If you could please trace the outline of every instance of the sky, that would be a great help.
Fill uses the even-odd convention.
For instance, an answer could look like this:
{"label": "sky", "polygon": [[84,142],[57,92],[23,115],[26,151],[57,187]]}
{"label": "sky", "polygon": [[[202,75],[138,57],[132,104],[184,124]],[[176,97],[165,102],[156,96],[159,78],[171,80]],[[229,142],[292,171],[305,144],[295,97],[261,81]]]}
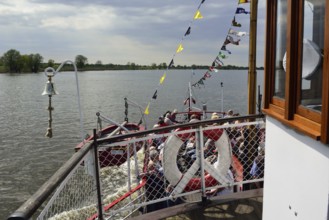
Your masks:
{"label": "sky", "polygon": [[[249,32],[249,14],[235,14],[236,8],[241,7],[248,11],[250,4],[237,4],[238,0],[205,0],[199,10],[203,19],[193,19],[201,0],[97,0],[90,1],[79,0],[0,0],[0,25],[1,31],[0,56],[11,49],[17,50],[22,54],[38,53],[43,56],[45,62],[52,59],[59,63],[68,60],[74,61],[76,55],[82,55],[88,58],[90,64],[100,61],[104,64],[124,64],[131,63],[146,65],[165,63],[169,64],[173,57],[175,65],[211,65],[216,57],[228,34],[234,14],[237,22],[241,23],[241,27],[232,27],[236,31]],[[248,58],[249,36],[240,37],[239,45],[226,45],[231,52],[223,65],[248,66]],[[257,66],[264,66],[264,57],[265,1],[260,0],[258,7]],[[180,43],[184,48],[181,52],[176,53],[177,48]],[[183,37],[189,26],[192,32],[187,36]]]}

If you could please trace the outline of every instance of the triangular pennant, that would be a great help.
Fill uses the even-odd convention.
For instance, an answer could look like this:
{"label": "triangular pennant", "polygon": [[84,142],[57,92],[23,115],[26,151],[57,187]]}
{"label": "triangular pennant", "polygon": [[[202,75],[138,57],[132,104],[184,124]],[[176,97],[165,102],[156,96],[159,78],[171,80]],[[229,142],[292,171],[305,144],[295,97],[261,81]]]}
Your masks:
{"label": "triangular pennant", "polygon": [[222,51],[225,51],[229,53],[230,55],[231,53],[232,52],[226,49],[226,45],[223,45],[221,48]]}
{"label": "triangular pennant", "polygon": [[240,39],[239,39],[235,41],[232,36],[229,36],[228,34],[226,41],[225,42],[226,44],[230,43],[235,45],[239,45]]}
{"label": "triangular pennant", "polygon": [[249,35],[249,33],[245,32],[237,32],[236,36],[241,37]]}
{"label": "triangular pennant", "polygon": [[218,69],[222,67],[223,65],[217,62],[216,61],[214,68],[217,68]]}
{"label": "triangular pennant", "polygon": [[[211,66],[210,68],[209,66],[209,70],[212,72],[213,72],[217,73],[218,71],[215,67]],[[209,78],[211,77],[210,73],[208,72],[207,71],[205,75],[204,73],[204,77]]]}
{"label": "triangular pennant", "polygon": [[229,33],[229,34],[234,35],[236,35],[238,32],[230,28]]}
{"label": "triangular pennant", "polygon": [[202,19],[203,17],[201,14],[201,13],[198,9],[194,16],[194,19]]}
{"label": "triangular pennant", "polygon": [[247,11],[243,8],[239,7],[236,9],[236,14],[242,14],[242,13],[246,14],[250,14],[251,13]]}
{"label": "triangular pennant", "polygon": [[218,69],[217,69],[213,66],[208,69],[212,72],[218,72]]}
{"label": "triangular pennant", "polygon": [[189,35],[191,31],[191,27],[188,27],[188,28],[184,36],[185,36]]}
{"label": "triangular pennant", "polygon": [[177,48],[176,53],[178,53],[182,51],[184,49],[182,44],[179,44]]}
{"label": "triangular pennant", "polygon": [[145,115],[149,115],[149,110],[150,102],[149,102],[144,112]]}
{"label": "triangular pennant", "polygon": [[216,57],[215,62],[216,64],[222,66],[225,64],[219,59],[217,58]]}
{"label": "triangular pennant", "polygon": [[157,99],[157,90],[156,90],[152,97],[152,99]]}
{"label": "triangular pennant", "polygon": [[237,4],[250,3],[250,0],[239,0],[239,3]]}
{"label": "triangular pennant", "polygon": [[204,78],[210,78],[211,76],[211,75],[208,71],[204,74]]}
{"label": "triangular pennant", "polygon": [[241,27],[241,24],[236,22],[235,17],[234,18],[232,21],[232,26],[239,27]]}
{"label": "triangular pennant", "polygon": [[160,79],[160,82],[159,82],[161,85],[164,81],[166,77],[166,71]]}
{"label": "triangular pennant", "polygon": [[219,52],[218,57],[219,58],[225,59],[229,57],[228,56],[221,52]]}
{"label": "triangular pennant", "polygon": [[170,68],[174,65],[174,61],[173,58],[168,66],[168,68]]}
{"label": "triangular pennant", "polygon": [[229,34],[239,37],[241,37],[249,35],[247,32],[239,32],[232,29],[230,29],[229,32]]}

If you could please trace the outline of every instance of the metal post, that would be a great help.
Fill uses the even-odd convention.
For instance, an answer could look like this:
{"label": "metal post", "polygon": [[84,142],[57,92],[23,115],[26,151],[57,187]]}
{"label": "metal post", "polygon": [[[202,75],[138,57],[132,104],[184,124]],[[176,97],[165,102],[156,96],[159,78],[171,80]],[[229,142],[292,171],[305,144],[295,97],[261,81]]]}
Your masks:
{"label": "metal post", "polygon": [[201,181],[201,185],[202,201],[202,206],[205,206],[207,202],[206,189],[205,179],[204,168],[204,151],[203,149],[204,143],[202,131],[202,126],[200,126],[198,130],[196,132],[197,148],[199,152],[200,162]]}
{"label": "metal post", "polygon": [[262,106],[262,95],[260,91],[260,85],[258,85],[258,104],[257,102],[258,108],[258,114],[262,114],[261,110]]}
{"label": "metal post", "polygon": [[203,104],[202,108],[203,106],[203,120],[206,120],[207,118],[206,112],[207,110],[207,105],[205,104]]}
{"label": "metal post", "polygon": [[249,49],[249,62],[248,83],[248,114],[255,114],[256,112],[256,81],[257,77],[256,66],[256,57],[257,25],[257,12],[258,0],[252,0],[250,4],[251,13],[250,18],[250,28]]}
{"label": "metal post", "polygon": [[104,220],[103,213],[102,197],[101,190],[100,178],[99,171],[98,151],[98,149],[96,129],[93,130],[94,144],[94,152],[95,170],[95,177],[97,194],[98,208],[98,219],[100,220]]}

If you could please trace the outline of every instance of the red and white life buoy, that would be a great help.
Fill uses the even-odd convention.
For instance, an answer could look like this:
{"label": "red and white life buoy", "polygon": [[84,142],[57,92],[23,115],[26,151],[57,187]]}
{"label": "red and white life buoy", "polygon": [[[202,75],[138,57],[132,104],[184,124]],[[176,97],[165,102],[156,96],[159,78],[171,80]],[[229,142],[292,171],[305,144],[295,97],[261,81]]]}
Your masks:
{"label": "red and white life buoy", "polygon": [[[172,194],[176,195],[183,191],[191,191],[196,190],[201,188],[201,178],[194,178],[195,173],[199,170],[200,166],[200,159],[199,155],[192,165],[186,173],[182,174],[178,168],[176,160],[179,150],[182,145],[193,133],[189,132],[189,133],[178,134],[169,136],[165,143],[163,154],[163,158],[164,176],[175,188],[172,193]],[[227,179],[227,174],[231,164],[232,160],[232,152],[230,143],[228,135],[224,129],[210,129],[203,132],[204,136],[211,139],[215,141],[215,145],[217,150],[217,161],[213,165],[208,162],[204,159],[204,169],[207,173],[205,176],[205,187],[211,187],[219,183],[231,183],[231,180]]]}

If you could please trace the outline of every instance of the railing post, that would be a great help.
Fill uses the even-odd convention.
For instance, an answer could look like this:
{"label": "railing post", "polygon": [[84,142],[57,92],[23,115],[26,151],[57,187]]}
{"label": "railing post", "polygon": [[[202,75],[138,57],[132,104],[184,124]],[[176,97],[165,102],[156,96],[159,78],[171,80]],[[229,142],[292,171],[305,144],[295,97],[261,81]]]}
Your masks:
{"label": "railing post", "polygon": [[204,148],[203,131],[202,126],[199,126],[199,129],[197,129],[196,134],[197,146],[198,152],[200,159],[200,163],[201,181],[201,185],[202,201],[202,205],[205,206],[207,202],[206,189],[205,181],[204,168],[204,153],[203,146]]}
{"label": "railing post", "polygon": [[99,170],[99,166],[98,153],[98,149],[96,129],[93,130],[94,144],[94,149],[95,173],[95,177],[97,193],[98,211],[98,219],[103,220],[104,220],[103,215],[103,208],[102,199],[101,188]]}

